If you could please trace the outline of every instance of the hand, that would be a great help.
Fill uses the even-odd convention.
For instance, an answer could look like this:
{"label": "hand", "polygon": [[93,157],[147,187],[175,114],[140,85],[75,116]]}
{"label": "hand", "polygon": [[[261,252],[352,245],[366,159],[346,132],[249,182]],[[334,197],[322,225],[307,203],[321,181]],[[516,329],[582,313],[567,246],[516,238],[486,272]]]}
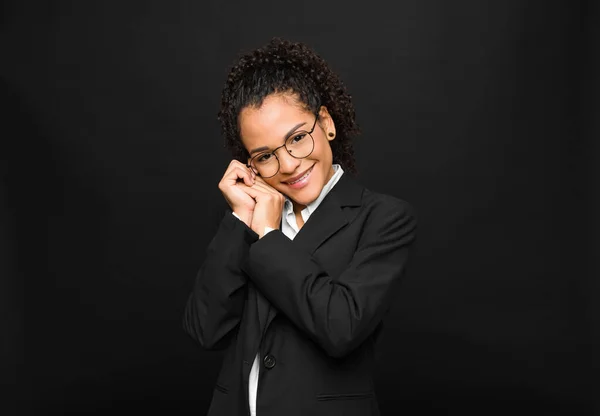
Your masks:
{"label": "hand", "polygon": [[[218,185],[219,188],[230,207],[249,228],[251,225],[256,203],[253,197],[242,189],[250,187],[254,184],[255,176],[254,172],[245,165],[236,160],[232,160]],[[240,183],[239,179],[243,179]]]}
{"label": "hand", "polygon": [[251,228],[262,238],[266,226],[275,229],[279,229],[281,220],[282,212],[285,201],[285,197],[278,191],[269,185],[261,177],[256,177],[253,185],[248,187],[243,184],[240,184],[244,191],[255,200],[256,204],[254,208],[251,224]]}

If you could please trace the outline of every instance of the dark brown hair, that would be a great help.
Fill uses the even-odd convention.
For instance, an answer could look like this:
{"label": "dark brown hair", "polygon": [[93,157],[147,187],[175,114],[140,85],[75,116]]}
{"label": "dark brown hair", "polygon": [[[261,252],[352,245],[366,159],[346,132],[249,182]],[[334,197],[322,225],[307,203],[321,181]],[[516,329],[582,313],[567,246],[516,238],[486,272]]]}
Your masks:
{"label": "dark brown hair", "polygon": [[242,56],[230,71],[222,92],[221,108],[218,115],[226,145],[232,153],[234,158],[244,163],[249,156],[240,139],[238,117],[242,109],[249,106],[260,107],[267,96],[274,93],[293,93],[307,110],[316,113],[322,104],[326,107],[336,126],[336,138],[330,142],[333,156],[333,163],[339,163],[345,171],[356,173],[354,151],[351,139],[361,132],[355,121],[355,113],[351,97],[338,75],[331,70],[323,59],[304,44],[274,38],[266,45]]}

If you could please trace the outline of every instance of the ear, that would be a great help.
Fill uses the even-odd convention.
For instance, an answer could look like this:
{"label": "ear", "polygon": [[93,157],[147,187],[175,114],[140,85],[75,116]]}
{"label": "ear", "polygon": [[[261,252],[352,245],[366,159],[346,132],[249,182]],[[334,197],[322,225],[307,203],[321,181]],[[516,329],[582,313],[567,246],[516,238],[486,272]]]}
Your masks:
{"label": "ear", "polygon": [[319,124],[323,130],[326,137],[328,141],[332,141],[336,136],[336,129],[335,124],[331,116],[328,111],[326,106],[321,106],[319,110]]}

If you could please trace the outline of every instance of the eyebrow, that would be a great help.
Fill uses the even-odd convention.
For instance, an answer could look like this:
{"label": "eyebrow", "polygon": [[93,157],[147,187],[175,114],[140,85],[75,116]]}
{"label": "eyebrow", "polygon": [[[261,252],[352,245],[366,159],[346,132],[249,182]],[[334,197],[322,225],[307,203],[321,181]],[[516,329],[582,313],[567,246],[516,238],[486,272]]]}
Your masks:
{"label": "eyebrow", "polygon": [[[284,143],[286,139],[290,136],[300,127],[308,123],[304,122],[301,122],[303,123],[299,123],[293,127],[284,135],[283,139]],[[250,155],[251,155],[258,152],[269,150],[269,146],[263,146],[254,149],[250,151]]]}

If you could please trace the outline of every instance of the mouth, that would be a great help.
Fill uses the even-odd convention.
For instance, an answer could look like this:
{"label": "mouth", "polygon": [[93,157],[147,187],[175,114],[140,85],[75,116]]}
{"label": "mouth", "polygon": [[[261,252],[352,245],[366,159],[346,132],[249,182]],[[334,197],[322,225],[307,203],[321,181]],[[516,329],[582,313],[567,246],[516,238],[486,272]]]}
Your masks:
{"label": "mouth", "polygon": [[308,170],[301,174],[285,182],[284,183],[289,186],[294,188],[298,188],[301,187],[306,184],[314,167],[314,165],[308,169]]}

